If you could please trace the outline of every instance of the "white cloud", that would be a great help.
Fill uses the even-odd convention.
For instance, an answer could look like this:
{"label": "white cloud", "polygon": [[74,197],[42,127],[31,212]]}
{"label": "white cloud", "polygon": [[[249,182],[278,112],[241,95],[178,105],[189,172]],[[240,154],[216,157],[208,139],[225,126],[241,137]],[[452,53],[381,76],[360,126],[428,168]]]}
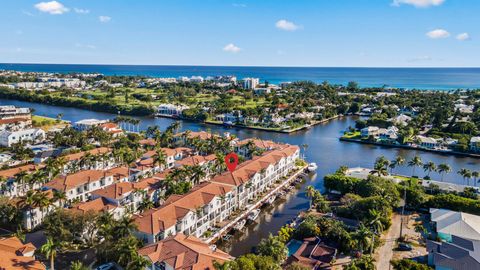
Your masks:
{"label": "white cloud", "polygon": [[79,14],[86,14],[90,13],[90,10],[86,9],[76,8],[74,8],[74,11]]}
{"label": "white cloud", "polygon": [[56,15],[65,13],[69,11],[69,8],[65,7],[62,3],[55,1],[51,1],[49,2],[41,2],[34,5],[35,8],[42,12],[43,12]]}
{"label": "white cloud", "polygon": [[300,26],[290,21],[288,21],[284,19],[283,19],[276,22],[275,26],[279,29],[287,31],[294,31],[300,28]]}
{"label": "white cloud", "polygon": [[469,34],[465,32],[465,33],[458,34],[456,37],[457,40],[464,41],[469,40],[470,38]]}
{"label": "white cloud", "polygon": [[443,29],[437,29],[430,31],[426,33],[427,37],[428,37],[432,39],[441,39],[448,38],[450,35],[451,34],[447,31]]}
{"label": "white cloud", "polygon": [[238,47],[232,43],[228,44],[223,48],[223,51],[234,53],[237,53],[241,51],[241,48]]}
{"label": "white cloud", "polygon": [[410,5],[412,5],[418,8],[426,8],[432,6],[438,6],[444,3],[446,1],[444,0],[393,0],[392,5],[395,6],[399,6],[403,4]]}
{"label": "white cloud", "polygon": [[101,16],[99,16],[99,21],[103,23],[107,23],[107,22],[111,21],[111,17],[103,15]]}

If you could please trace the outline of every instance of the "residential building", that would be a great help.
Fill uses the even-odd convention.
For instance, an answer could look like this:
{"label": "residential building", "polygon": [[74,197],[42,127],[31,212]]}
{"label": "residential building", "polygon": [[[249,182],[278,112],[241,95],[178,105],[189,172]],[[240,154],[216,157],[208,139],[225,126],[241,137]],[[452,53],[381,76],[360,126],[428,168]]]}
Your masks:
{"label": "residential building", "polygon": [[31,188],[36,189],[42,187],[38,182],[32,186],[25,184],[19,183],[16,178],[24,173],[28,175],[33,173],[42,168],[44,165],[34,165],[28,164],[30,165],[25,165],[0,171],[0,177],[6,180],[4,184],[0,186],[0,194],[4,196],[13,197],[17,197],[26,195],[27,191]]}
{"label": "residential building", "polygon": [[259,78],[244,78],[242,81],[242,85],[244,89],[255,89],[259,83]]}
{"label": "residential building", "polygon": [[254,93],[257,95],[261,95],[270,94],[271,92],[271,88],[267,87],[262,87],[260,88],[254,88]]}
{"label": "residential building", "polygon": [[65,155],[60,157],[66,160],[67,163],[64,166],[62,173],[66,174],[70,172],[75,172],[79,170],[100,170],[112,168],[118,165],[112,153],[112,149],[105,147],[100,147],[91,150],[74,153]]}
{"label": "residential building", "polygon": [[398,137],[398,128],[394,126],[392,126],[387,129],[381,128],[378,131],[378,138],[381,140],[386,141],[391,143],[395,143],[397,141]]}
{"label": "residential building", "polygon": [[419,135],[415,137],[417,142],[420,146],[421,147],[429,149],[434,149],[440,146],[439,142],[435,138]]}
{"label": "residential building", "polygon": [[189,236],[182,234],[177,234],[177,235],[166,238],[156,243],[144,247],[139,250],[138,253],[146,258],[151,262],[151,266],[147,267],[148,270],[171,269],[186,269],[197,270],[215,269],[214,262],[223,263],[233,259],[235,259],[228,254],[218,249],[214,246],[210,246],[194,236]]}
{"label": "residential building", "polygon": [[0,119],[0,131],[6,131],[4,130],[12,131],[16,131],[26,129],[31,127],[32,123],[32,122],[31,118],[17,117],[15,118],[8,118]]}
{"label": "residential building", "polygon": [[32,128],[31,129],[27,129],[15,131],[4,131],[0,132],[0,145],[7,147],[11,147],[13,144],[21,142],[28,142],[35,143],[43,141],[45,138],[45,133],[42,129]]}
{"label": "residential building", "polygon": [[52,204],[47,207],[43,208],[39,207],[34,207],[22,208],[22,206],[25,206],[25,197],[18,199],[14,200],[16,204],[23,212],[22,221],[22,225],[24,229],[31,230],[38,226],[42,224],[44,219],[50,212],[54,210],[61,205],[59,201],[53,201],[54,195],[52,190],[46,190],[42,191],[51,202],[52,200]]}
{"label": "residential building", "polygon": [[138,229],[137,234],[138,238],[147,243],[154,243],[171,235],[175,235],[180,233],[201,237],[204,233],[215,225],[227,219],[233,211],[235,199],[231,185],[219,183],[204,182],[196,186],[186,194],[182,195],[171,195],[160,208],[149,210],[135,217],[135,223]]}
{"label": "residential building", "polygon": [[295,253],[288,257],[286,265],[295,263],[303,266],[309,269],[313,269],[317,270],[324,269],[332,269],[331,263],[335,260],[337,252],[336,249],[322,243],[318,237],[305,238]]}
{"label": "residential building", "polygon": [[123,217],[126,212],[125,208],[120,205],[117,205],[102,197],[98,197],[86,202],[81,202],[74,205],[67,210],[74,212],[84,214],[91,212],[100,214],[101,213],[107,213],[111,214],[114,219],[118,220]]}
{"label": "residential building", "polygon": [[295,168],[295,161],[299,158],[300,152],[298,146],[287,145],[281,149],[269,151],[260,156],[255,156],[251,159],[240,164],[234,171],[221,174],[214,177],[211,181],[216,183],[220,183],[230,185],[234,187],[236,200],[235,205],[235,209],[242,209],[252,200],[265,191],[275,183]]}
{"label": "residential building", "polygon": [[447,242],[445,241],[438,242],[427,239],[428,264],[433,266],[438,270],[480,270],[480,241],[476,240],[471,240],[455,236],[452,236],[451,240]]}
{"label": "residential building", "polygon": [[438,241],[427,240],[428,263],[437,269],[446,270],[480,270],[480,216],[471,214],[443,209],[430,208],[431,221],[437,235]]}
{"label": "residential building", "polygon": [[53,189],[59,191],[65,192],[67,200],[71,201],[75,200],[82,201],[86,201],[90,198],[91,192],[92,192],[98,189],[104,188],[114,183],[114,182],[118,180],[114,178],[115,173],[108,170],[84,170],[76,173],[65,175],[60,176],[45,184],[44,187],[48,189]]}
{"label": "residential building", "polygon": [[361,130],[361,136],[367,138],[371,136],[377,136],[379,131],[379,127],[373,126],[369,126],[362,129]]}
{"label": "residential building", "polygon": [[182,115],[183,110],[185,110],[189,108],[189,107],[185,105],[165,104],[160,104],[158,107],[158,113],[159,115],[168,116],[178,117]]}
{"label": "residential building", "polygon": [[11,270],[46,270],[46,266],[35,258],[34,254],[36,249],[32,243],[23,244],[21,240],[16,237],[9,237],[7,238],[0,238],[0,269]]}
{"label": "residential building", "polygon": [[401,114],[393,118],[389,119],[393,124],[401,126],[407,126],[408,124],[412,119],[413,118],[409,116],[404,114]]}
{"label": "residential building", "polygon": [[3,105],[5,106],[0,106],[0,119],[17,118],[26,118],[31,119],[31,112],[30,108],[22,108],[16,107],[12,105]]}
{"label": "residential building", "polygon": [[107,123],[100,124],[99,126],[102,130],[107,132],[113,136],[114,138],[119,136],[123,134],[123,130],[115,123],[111,122],[107,122]]}
{"label": "residential building", "polygon": [[109,120],[88,119],[83,119],[83,120],[78,121],[73,124],[73,127],[77,129],[82,131],[91,129],[92,127],[99,126],[101,125],[109,122]]}
{"label": "residential building", "polygon": [[480,152],[480,137],[472,137],[470,140],[469,147],[472,152]]}
{"label": "residential building", "polygon": [[244,118],[241,114],[241,112],[236,112],[232,113],[228,113],[216,115],[215,118],[216,121],[222,121],[220,122],[226,123],[231,122],[229,123],[243,122]]}

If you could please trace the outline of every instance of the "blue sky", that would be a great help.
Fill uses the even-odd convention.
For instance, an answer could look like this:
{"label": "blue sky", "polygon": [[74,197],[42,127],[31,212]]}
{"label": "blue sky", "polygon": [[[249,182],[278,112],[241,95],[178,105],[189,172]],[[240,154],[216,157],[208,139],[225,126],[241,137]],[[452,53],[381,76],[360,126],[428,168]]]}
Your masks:
{"label": "blue sky", "polygon": [[257,66],[353,66],[384,67],[433,66],[480,67],[480,19],[478,15],[480,1],[474,0],[245,0],[59,0],[3,0],[0,12],[0,62],[45,63],[141,64],[168,65],[234,65]]}

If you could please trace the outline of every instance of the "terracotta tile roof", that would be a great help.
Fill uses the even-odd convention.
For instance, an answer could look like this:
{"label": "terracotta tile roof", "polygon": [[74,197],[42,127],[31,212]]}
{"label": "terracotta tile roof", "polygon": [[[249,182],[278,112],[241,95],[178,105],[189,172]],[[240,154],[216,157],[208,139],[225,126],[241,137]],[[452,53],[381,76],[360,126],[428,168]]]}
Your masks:
{"label": "terracotta tile roof", "polygon": [[107,200],[101,197],[87,202],[82,202],[75,205],[70,209],[68,210],[78,212],[85,213],[89,211],[92,211],[96,213],[105,212],[107,212],[113,209],[117,208],[117,206],[108,202]]}
{"label": "terracotta tile roof", "polygon": [[42,263],[38,261],[33,257],[23,255],[35,251],[36,248],[30,243],[24,244],[16,237],[10,237],[8,238],[0,238],[0,269],[4,270],[44,270],[47,268]]}
{"label": "terracotta tile roof", "polygon": [[177,234],[177,235],[169,237],[154,244],[144,247],[139,250],[139,254],[148,258],[149,258],[152,263],[164,262],[171,266],[176,270],[197,270],[215,269],[213,264],[215,260],[220,263],[234,259],[230,255],[218,249],[214,250],[207,244],[203,242],[199,239],[192,236],[187,236],[183,234]]}
{"label": "terracotta tile roof", "polygon": [[257,173],[271,165],[277,163],[282,159],[292,155],[299,150],[299,146],[288,146],[280,150],[275,150],[269,151],[265,153],[261,156],[256,156],[252,159],[242,163],[231,173],[230,172],[226,172],[216,176],[210,181],[228,184],[238,186],[247,182]]}
{"label": "terracotta tile roof", "polygon": [[24,171],[28,174],[35,172],[35,171],[44,167],[44,165],[38,165],[28,164],[30,165],[25,165],[0,171],[0,177],[10,178],[14,178],[16,174],[17,174]]}
{"label": "terracotta tile roof", "polygon": [[245,145],[251,141],[252,141],[257,148],[263,149],[267,150],[280,149],[287,147],[288,147],[288,145],[271,141],[272,140],[263,140],[255,138],[253,139],[248,139],[242,140],[237,143],[237,145],[241,146]]}
{"label": "terracotta tile roof", "polygon": [[31,121],[31,120],[27,118],[23,118],[19,117],[20,118],[14,118],[0,119],[0,125],[15,123],[20,122],[24,122]]}
{"label": "terracotta tile roof", "polygon": [[101,148],[97,148],[87,151],[80,152],[63,156],[67,161],[72,161],[81,159],[86,153],[90,153],[92,155],[97,155],[101,154],[110,153],[112,150],[110,148],[104,147],[99,147]]}
{"label": "terracotta tile roof", "polygon": [[156,234],[176,224],[178,220],[183,218],[188,212],[193,211],[208,204],[216,196],[224,195],[232,190],[231,186],[218,183],[205,182],[195,187],[186,194],[184,195],[176,195],[170,196],[162,207],[148,211],[136,217],[135,220],[139,231],[151,234]]}
{"label": "terracotta tile roof", "polygon": [[[206,140],[211,138],[213,136],[219,136],[214,134],[203,131],[201,131],[197,132],[191,131],[188,137],[189,139],[198,138],[202,140]],[[183,133],[179,133],[174,136],[176,137],[182,137],[184,133],[183,131]]]}
{"label": "terracotta tile roof", "polygon": [[184,158],[184,159],[176,161],[176,165],[177,164],[181,166],[188,166],[201,165],[207,162],[212,161],[216,159],[216,156],[212,154],[213,155],[203,156],[197,155]]}
{"label": "terracotta tile roof", "polygon": [[96,190],[91,193],[93,195],[97,195],[101,197],[114,199],[116,200],[121,199],[126,195],[135,189],[134,188],[133,183],[127,182],[122,182],[120,183],[115,183],[106,187],[105,188]]}
{"label": "terracotta tile roof", "polygon": [[98,170],[85,170],[75,173],[64,176],[60,176],[45,184],[44,186],[52,188],[57,190],[66,191],[81,185],[100,180],[101,178],[113,175],[114,174],[108,171]]}
{"label": "terracotta tile roof", "polygon": [[143,139],[138,142],[142,145],[156,146],[155,145],[156,143],[154,139]]}
{"label": "terracotta tile roof", "polygon": [[109,175],[113,175],[114,179],[117,181],[128,177],[129,175],[129,168],[125,166],[121,166],[119,167],[118,167],[107,170]]}
{"label": "terracotta tile roof", "polygon": [[311,238],[306,238],[296,252],[290,256],[287,260],[287,264],[298,263],[304,266],[308,267],[312,269],[331,269],[330,263],[335,259],[336,255],[336,249],[322,244],[318,238],[313,237]]}
{"label": "terracotta tile roof", "polygon": [[117,124],[110,122],[106,122],[108,123],[104,123],[100,125],[101,128],[108,129],[119,129],[119,126]]}

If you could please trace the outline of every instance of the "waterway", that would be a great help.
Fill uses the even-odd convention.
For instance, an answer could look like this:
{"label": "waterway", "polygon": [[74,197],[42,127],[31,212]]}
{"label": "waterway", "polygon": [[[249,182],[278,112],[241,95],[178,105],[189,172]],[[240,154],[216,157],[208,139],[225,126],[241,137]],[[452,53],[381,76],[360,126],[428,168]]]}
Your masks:
{"label": "waterway", "polygon": [[[196,131],[209,129],[214,133],[220,133],[229,132],[241,138],[254,137],[298,145],[307,144],[308,146],[304,154],[309,162],[316,162],[318,166],[317,174],[312,176],[301,189],[288,195],[286,199],[278,202],[272,207],[264,210],[256,223],[247,227],[241,235],[233,238],[228,245],[222,246],[224,250],[236,256],[249,252],[257,245],[262,238],[267,237],[269,233],[276,233],[282,225],[295,217],[301,211],[308,207],[308,200],[305,193],[305,186],[312,185],[323,191],[323,179],[324,175],[334,172],[339,166],[344,165],[352,167],[360,166],[365,167],[372,167],[376,158],[382,155],[389,159],[393,159],[398,155],[404,156],[407,160],[416,155],[420,156],[424,162],[432,161],[437,164],[446,163],[452,167],[452,173],[445,176],[445,181],[461,184],[463,179],[455,173],[462,168],[467,168],[471,170],[479,170],[480,159],[461,157],[411,150],[390,148],[338,141],[342,131],[355,124],[355,119],[349,117],[330,121],[305,130],[289,134],[274,133],[262,131],[232,128],[188,122],[183,122],[181,129]],[[57,114],[62,113],[64,119],[72,122],[87,118],[110,119],[116,115],[105,113],[88,111],[79,109],[54,106],[18,101],[0,99],[0,105],[11,105],[34,108],[35,114],[55,118]],[[140,129],[145,129],[151,125],[157,125],[163,130],[175,120],[163,118],[137,117],[141,120]],[[402,167],[395,170],[396,173],[411,175],[412,170],[408,167]],[[432,179],[441,179],[437,173],[431,173]],[[417,174],[423,176],[423,171],[418,167]]]}

